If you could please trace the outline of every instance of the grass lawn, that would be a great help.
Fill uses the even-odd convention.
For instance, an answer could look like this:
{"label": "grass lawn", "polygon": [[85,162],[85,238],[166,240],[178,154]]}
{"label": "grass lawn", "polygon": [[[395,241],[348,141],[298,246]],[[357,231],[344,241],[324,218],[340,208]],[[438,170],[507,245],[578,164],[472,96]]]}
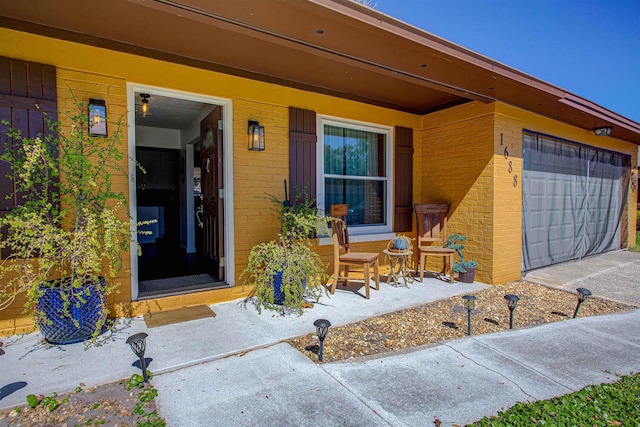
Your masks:
{"label": "grass lawn", "polygon": [[539,425],[554,426],[640,426],[640,374],[633,374],[628,376],[623,376],[614,383],[589,386],[577,392],[547,400],[528,403],[518,403],[511,408],[501,412],[496,417],[486,417],[470,425],[479,427],[518,426]]}
{"label": "grass lawn", "polygon": [[[635,247],[630,247],[629,250],[636,252],[640,252],[640,231],[639,229],[636,233],[636,238]],[[638,210],[637,213],[637,224],[640,224],[640,210]]]}

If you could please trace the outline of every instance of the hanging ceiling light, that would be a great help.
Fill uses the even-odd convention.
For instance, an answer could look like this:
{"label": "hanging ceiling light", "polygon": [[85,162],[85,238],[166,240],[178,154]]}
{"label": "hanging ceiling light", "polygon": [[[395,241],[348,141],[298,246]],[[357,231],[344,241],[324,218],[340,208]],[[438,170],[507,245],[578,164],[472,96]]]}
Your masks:
{"label": "hanging ceiling light", "polygon": [[141,104],[141,112],[144,118],[146,118],[148,114],[149,110],[149,99],[150,95],[145,93],[141,93],[140,95],[142,99]]}

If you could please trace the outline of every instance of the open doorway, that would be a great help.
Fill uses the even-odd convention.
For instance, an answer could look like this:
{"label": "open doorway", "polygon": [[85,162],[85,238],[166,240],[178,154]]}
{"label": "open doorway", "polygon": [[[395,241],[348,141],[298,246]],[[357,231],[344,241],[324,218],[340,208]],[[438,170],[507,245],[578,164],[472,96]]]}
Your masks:
{"label": "open doorway", "polygon": [[[222,106],[146,91],[134,91],[135,107],[135,158],[145,171],[136,171],[135,186],[135,212],[143,234],[138,234],[138,242],[142,250],[136,260],[138,298],[148,298],[227,286],[224,265],[224,202],[221,197],[210,198],[223,194],[223,157]],[[212,113],[217,117],[215,124],[202,129],[202,123],[211,120]],[[206,159],[201,155],[205,146]]]}

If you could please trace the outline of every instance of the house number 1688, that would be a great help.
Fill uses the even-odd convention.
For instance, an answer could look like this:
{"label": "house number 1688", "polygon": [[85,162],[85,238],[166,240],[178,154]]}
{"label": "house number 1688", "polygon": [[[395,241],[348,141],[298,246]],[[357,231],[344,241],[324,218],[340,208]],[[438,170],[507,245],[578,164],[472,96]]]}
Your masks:
{"label": "house number 1688", "polygon": [[[510,175],[513,171],[513,165],[511,160],[508,161],[508,172]],[[509,156],[508,147],[505,147],[504,151],[504,155],[505,161],[509,159]],[[513,176],[513,186],[517,188],[518,183],[517,174]],[[501,143],[502,145],[502,140]]]}

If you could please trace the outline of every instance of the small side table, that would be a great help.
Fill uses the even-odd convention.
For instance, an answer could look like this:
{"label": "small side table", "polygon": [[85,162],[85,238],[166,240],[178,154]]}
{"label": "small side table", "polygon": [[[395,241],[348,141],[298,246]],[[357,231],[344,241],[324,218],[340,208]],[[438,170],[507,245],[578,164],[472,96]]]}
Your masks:
{"label": "small side table", "polygon": [[391,284],[392,280],[397,288],[399,285],[399,279],[403,279],[404,285],[408,287],[408,283],[413,283],[415,280],[407,268],[407,264],[412,260],[412,251],[410,250],[399,252],[387,249],[383,251],[390,263],[390,273],[386,283]]}

